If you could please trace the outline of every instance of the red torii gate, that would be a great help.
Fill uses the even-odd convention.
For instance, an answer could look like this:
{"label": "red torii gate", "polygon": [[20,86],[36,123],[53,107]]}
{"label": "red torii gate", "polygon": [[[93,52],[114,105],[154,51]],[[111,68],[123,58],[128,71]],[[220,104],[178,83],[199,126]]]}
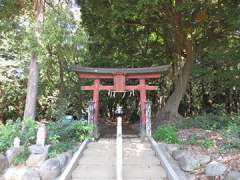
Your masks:
{"label": "red torii gate", "polygon": [[[161,72],[169,69],[170,65],[165,65],[163,66],[154,67],[140,68],[94,68],[77,66],[71,68],[71,71],[77,72],[80,78],[94,79],[94,84],[90,86],[81,86],[81,90],[93,91],[94,113],[93,123],[96,125],[99,111],[99,92],[102,91],[127,92],[125,91],[140,91],[141,117],[141,122],[144,128],[146,120],[145,106],[146,98],[146,91],[156,90],[159,88],[156,86],[151,86],[147,85],[145,79],[156,78],[160,78]],[[114,85],[101,85],[100,80],[102,79],[114,79]],[[139,79],[139,85],[126,85],[126,79]]]}

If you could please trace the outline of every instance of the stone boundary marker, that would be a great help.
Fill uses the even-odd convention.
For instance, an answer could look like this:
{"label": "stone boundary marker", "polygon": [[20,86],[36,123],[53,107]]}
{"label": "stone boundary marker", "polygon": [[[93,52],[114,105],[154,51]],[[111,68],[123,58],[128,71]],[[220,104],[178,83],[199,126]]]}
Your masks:
{"label": "stone boundary marker", "polygon": [[163,166],[166,171],[167,175],[170,180],[187,180],[187,179],[184,173],[180,170],[178,166],[174,164],[173,160],[171,160],[171,158],[165,150],[159,146],[153,138],[148,136],[149,137],[147,137],[153,149],[157,155],[160,161],[161,161],[161,165]]}
{"label": "stone boundary marker", "polygon": [[89,140],[84,140],[83,143],[82,143],[77,151],[78,152],[75,152],[71,160],[68,164],[63,172],[59,177],[59,178],[56,179],[58,180],[69,180],[71,178],[71,174],[74,169],[76,166],[78,162],[78,161],[86,147],[87,143],[88,145]]}

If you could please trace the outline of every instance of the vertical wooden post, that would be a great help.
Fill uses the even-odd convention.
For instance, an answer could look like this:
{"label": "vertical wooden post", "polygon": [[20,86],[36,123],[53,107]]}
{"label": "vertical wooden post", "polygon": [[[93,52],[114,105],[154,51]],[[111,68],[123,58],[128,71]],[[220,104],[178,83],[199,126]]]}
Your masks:
{"label": "vertical wooden post", "polygon": [[99,89],[100,81],[101,80],[98,79],[94,80],[94,87],[93,94],[94,108],[95,112],[94,113],[94,125],[96,125],[98,120],[99,104]]}
{"label": "vertical wooden post", "polygon": [[146,117],[145,108],[146,96],[146,92],[145,79],[140,79],[140,101],[141,117],[141,128],[144,128],[146,123]]}
{"label": "vertical wooden post", "polygon": [[99,88],[100,84],[100,80],[99,79],[95,79],[94,82],[93,96],[94,106],[94,112],[93,127],[94,125],[93,129],[94,127],[93,131],[93,135],[96,139],[97,138],[99,137],[98,126],[98,121],[99,105],[99,96],[100,86]]}

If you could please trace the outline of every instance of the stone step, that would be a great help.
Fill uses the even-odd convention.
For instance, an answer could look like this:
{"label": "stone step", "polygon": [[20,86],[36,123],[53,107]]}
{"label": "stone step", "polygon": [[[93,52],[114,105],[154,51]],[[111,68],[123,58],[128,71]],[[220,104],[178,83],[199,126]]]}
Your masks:
{"label": "stone step", "polygon": [[132,155],[125,156],[123,157],[124,161],[127,161],[125,162],[133,160],[140,161],[146,161],[146,162],[150,161],[150,162],[152,161],[157,162],[155,161],[159,161],[157,157],[152,155],[148,155],[144,154],[146,155],[142,154],[144,155],[134,155],[130,156]]}
{"label": "stone step", "polygon": [[124,166],[123,169],[123,175],[124,179],[127,178],[142,178],[149,179],[156,178],[160,179],[161,178],[165,178],[166,176],[165,171],[161,168],[163,167],[158,166],[145,168],[136,166]]}
{"label": "stone step", "polygon": [[85,156],[98,156],[96,155],[101,156],[115,156],[116,152],[117,151],[111,151],[113,150],[105,151],[93,150],[90,150],[86,151],[82,154]]}
{"label": "stone step", "polygon": [[137,157],[142,156],[143,157],[147,156],[147,157],[151,156],[152,157],[156,157],[154,152],[152,151],[140,151],[136,150],[135,152],[131,151],[124,151],[123,154],[125,157],[129,157],[129,156],[134,158]]}
{"label": "stone step", "polygon": [[103,164],[107,162],[110,162],[108,163],[112,162],[111,164],[116,162],[115,159],[117,158],[111,159],[113,158],[99,157],[94,157],[92,158],[85,157],[81,158],[78,162],[78,164],[84,164],[84,163],[88,164],[92,164],[96,163],[98,164],[102,162]]}
{"label": "stone step", "polygon": [[108,159],[104,159],[101,161],[87,160],[80,160],[78,161],[78,165],[89,165],[96,164],[100,166],[103,165],[107,164],[111,165],[109,164],[113,165],[117,163],[116,162],[115,160]]}
{"label": "stone step", "polygon": [[[101,139],[98,141],[89,143],[82,156],[79,160],[76,169],[72,173],[72,180],[112,180],[116,178],[116,146],[115,139]],[[166,175],[163,168],[161,167],[160,162],[156,156],[149,143],[139,138],[133,138],[129,139],[123,139],[123,180],[166,180]]]}
{"label": "stone step", "polygon": [[[104,179],[100,178],[102,179],[96,178],[73,178],[70,180],[115,180],[115,178],[102,178]],[[140,180],[141,180],[141,179],[140,178]]]}
{"label": "stone step", "polygon": [[100,154],[96,153],[84,153],[82,158],[85,159],[87,155],[87,157],[88,159],[90,155],[92,158],[90,159],[95,159],[95,161],[100,161],[105,159],[109,159],[107,160],[112,159],[116,159],[116,155],[112,153],[111,155],[111,153],[107,154],[102,154],[98,153]]}
{"label": "stone step", "polygon": [[145,149],[143,148],[147,149],[151,149],[151,145],[139,144],[129,144],[123,143],[124,145],[124,147],[133,148],[138,148]]}
{"label": "stone step", "polygon": [[[148,178],[150,177],[145,177],[143,178],[126,178],[123,180],[167,180],[167,178],[165,177],[161,178],[163,177],[159,177],[155,178],[153,177]],[[87,179],[86,178],[86,180],[87,180]]]}
{"label": "stone step", "polygon": [[102,178],[115,178],[115,174],[116,170],[115,166],[107,166],[109,165],[102,166],[94,165],[96,166],[90,165],[92,166],[78,166],[72,173],[72,178],[97,178],[95,177]]}
{"label": "stone step", "polygon": [[114,149],[112,148],[117,146],[115,144],[109,145],[102,145],[94,144],[90,144],[86,146],[88,147],[85,149],[98,149],[105,150]]}

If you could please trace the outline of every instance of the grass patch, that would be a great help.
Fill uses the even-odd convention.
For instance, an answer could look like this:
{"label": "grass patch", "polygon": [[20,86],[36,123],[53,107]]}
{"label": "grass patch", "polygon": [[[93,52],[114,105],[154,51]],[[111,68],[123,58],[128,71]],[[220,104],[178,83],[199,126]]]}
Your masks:
{"label": "grass patch", "polygon": [[159,128],[158,128],[154,134],[154,138],[157,140],[162,140],[166,142],[166,143],[173,144],[178,143],[180,142],[177,135],[177,131],[175,127],[170,125],[165,125],[163,126]]}

